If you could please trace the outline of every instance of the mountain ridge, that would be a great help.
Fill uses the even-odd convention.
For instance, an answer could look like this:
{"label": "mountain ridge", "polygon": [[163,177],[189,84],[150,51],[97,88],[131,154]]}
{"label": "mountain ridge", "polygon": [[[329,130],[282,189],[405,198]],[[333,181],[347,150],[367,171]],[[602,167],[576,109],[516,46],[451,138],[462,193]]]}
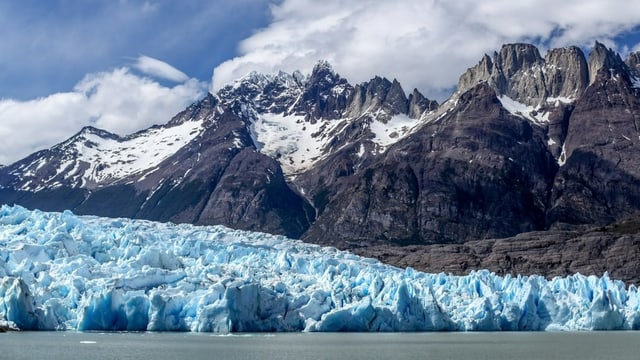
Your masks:
{"label": "mountain ridge", "polygon": [[166,123],[122,137],[89,126],[62,143],[0,168],[0,202],[50,210],[71,209],[77,213],[201,224],[222,224],[241,229],[269,232],[342,248],[361,249],[383,245],[457,244],[476,240],[512,237],[522,233],[573,230],[586,226],[603,226],[640,212],[640,53],[632,53],[625,61],[614,51],[597,42],[588,57],[577,47],[550,49],[544,57],[531,44],[506,44],[491,56],[486,55],[459,77],[458,88],[442,105],[425,97],[416,89],[407,95],[398,81],[377,76],[353,86],[325,61],[318,62],[310,74],[295,73],[262,74],[253,72],[186,108]]}

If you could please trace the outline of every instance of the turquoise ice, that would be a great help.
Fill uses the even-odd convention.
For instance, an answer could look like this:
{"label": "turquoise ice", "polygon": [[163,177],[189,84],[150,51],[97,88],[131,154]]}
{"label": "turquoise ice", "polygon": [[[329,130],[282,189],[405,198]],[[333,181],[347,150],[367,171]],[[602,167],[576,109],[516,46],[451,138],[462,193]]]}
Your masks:
{"label": "turquoise ice", "polygon": [[202,227],[135,220],[76,216],[70,212],[49,213],[4,205],[0,210],[0,323],[12,323],[22,329],[232,332],[245,331],[482,331],[509,330],[599,330],[640,328],[639,296],[637,288],[603,277],[576,275],[548,280],[541,276],[498,276],[487,271],[475,271],[466,276],[430,274],[390,266],[345,252],[266,234],[234,230],[219,226]]}

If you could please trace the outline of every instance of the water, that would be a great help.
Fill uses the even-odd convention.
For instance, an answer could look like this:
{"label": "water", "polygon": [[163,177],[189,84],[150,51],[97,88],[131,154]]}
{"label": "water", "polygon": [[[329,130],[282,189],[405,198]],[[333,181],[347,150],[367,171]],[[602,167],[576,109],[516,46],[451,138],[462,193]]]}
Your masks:
{"label": "water", "polygon": [[640,359],[640,332],[580,332],[502,333],[402,333],[380,334],[349,333],[309,334],[255,334],[222,336],[218,335],[185,333],[107,333],[47,332],[0,333],[0,359],[91,359],[154,359],[223,359],[227,360],[246,359],[266,360],[275,359],[453,359],[519,359]]}

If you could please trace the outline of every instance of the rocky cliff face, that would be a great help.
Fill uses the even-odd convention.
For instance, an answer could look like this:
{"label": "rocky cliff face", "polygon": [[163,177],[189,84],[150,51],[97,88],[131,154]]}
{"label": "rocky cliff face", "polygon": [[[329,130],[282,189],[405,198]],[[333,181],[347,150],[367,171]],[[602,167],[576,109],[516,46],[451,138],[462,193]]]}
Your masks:
{"label": "rocky cliff face", "polygon": [[[605,224],[640,211],[640,164],[636,153],[639,137],[637,124],[640,114],[638,91],[630,68],[612,51],[597,42],[588,62],[580,49],[574,47],[550,50],[543,60],[533,46],[524,44],[506,45],[492,57],[484,56],[478,64],[462,75],[454,104],[434,120],[428,121],[409,137],[395,144],[373,162],[362,167],[345,179],[333,183],[316,222],[304,236],[305,240],[347,247],[366,246],[372,242],[402,244],[463,242],[467,240],[511,236],[523,232],[553,228],[564,229],[587,224]],[[597,74],[590,84],[590,74]]]}
{"label": "rocky cliff face", "polygon": [[[544,130],[504,110],[494,91],[487,84],[480,84],[461,96],[455,109],[437,121],[427,124],[409,138],[397,143],[385,153],[381,159],[361,169],[354,175],[337,184],[336,196],[330,200],[314,225],[305,236],[308,241],[344,246],[359,246],[375,240],[400,244],[446,242],[458,242],[469,239],[504,236],[544,227],[547,188],[557,167],[556,162],[546,147]],[[503,194],[513,194],[506,199]]]}
{"label": "rocky cliff face", "polygon": [[612,75],[623,73],[628,71],[626,64],[621,59],[620,55],[611,50],[606,48],[607,47],[597,41],[589,56],[589,83],[592,84],[595,82],[601,71],[608,72]]}
{"label": "rocky cliff face", "polygon": [[567,136],[563,146],[565,161],[555,179],[552,194],[552,207],[549,212],[549,222],[554,223],[592,223],[603,224],[637,212],[640,199],[640,140],[640,132],[638,126],[640,122],[640,100],[629,69],[616,54],[597,43],[588,63],[593,64],[593,69],[599,68],[591,84],[577,101],[568,123]]}
{"label": "rocky cliff face", "polygon": [[549,278],[557,276],[569,276],[577,273],[601,276],[605,273],[628,284],[640,284],[640,264],[637,260],[640,255],[640,220],[637,216],[624,219],[608,226],[573,231],[561,230],[523,233],[511,238],[477,240],[459,244],[414,245],[402,247],[385,244],[352,249],[359,255],[380,259],[381,261],[401,267],[409,266],[425,272],[442,272],[463,275],[477,269],[486,269],[501,274],[544,274]]}
{"label": "rocky cliff face", "polygon": [[626,64],[629,68],[633,74],[633,75],[637,77],[640,76],[640,52],[635,52],[630,54],[629,55],[627,61],[626,59]]}
{"label": "rocky cliff face", "polygon": [[[378,77],[354,86],[335,72],[327,62],[318,62],[310,75],[280,73],[272,75],[252,73],[189,107],[165,124],[123,137],[88,127],[64,142],[0,169],[0,201],[49,210],[69,209],[82,214],[134,217],[165,221],[228,225],[237,228],[270,232],[364,252],[398,245],[411,252],[426,244],[445,244],[477,259],[464,261],[471,267],[490,264],[477,260],[495,253],[543,255],[532,250],[541,231],[550,231],[544,246],[565,251],[579,251],[580,246],[636,246],[626,238],[594,243],[589,239],[564,248],[570,234],[586,226],[602,226],[640,212],[640,54],[635,52],[626,60],[597,42],[588,59],[577,46],[550,50],[543,58],[532,44],[508,44],[461,75],[457,91],[441,106],[414,90],[408,96],[398,81]],[[425,264],[424,259],[393,252],[397,264]],[[548,260],[546,273],[555,275],[557,269],[583,269]],[[508,247],[498,251],[499,240],[481,240],[513,237]],[[512,262],[511,271],[540,270],[537,264],[519,268]]]}
{"label": "rocky cliff face", "polygon": [[[580,96],[589,84],[589,77],[591,72],[597,72],[604,64],[595,56],[588,67],[583,51],[576,47],[551,49],[543,59],[536,48],[532,45],[526,44],[508,44],[503,46],[499,52],[494,53],[492,58],[486,54],[476,66],[469,69],[461,76],[458,85],[458,92],[464,92],[479,83],[486,82],[500,95],[504,95],[529,106],[540,106],[546,99],[566,99],[565,102],[573,100]],[[603,46],[598,43],[598,48]]]}
{"label": "rocky cliff face", "polygon": [[572,46],[572,47],[553,49],[549,51],[545,57],[543,70],[546,92],[546,97],[555,98],[576,99],[582,94],[589,84],[589,69],[583,53],[580,48]]}

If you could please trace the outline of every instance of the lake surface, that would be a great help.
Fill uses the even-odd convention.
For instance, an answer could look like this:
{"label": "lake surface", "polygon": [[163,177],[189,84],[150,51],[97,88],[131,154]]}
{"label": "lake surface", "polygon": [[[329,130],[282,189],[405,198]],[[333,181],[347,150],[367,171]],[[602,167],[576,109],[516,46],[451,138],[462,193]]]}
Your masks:
{"label": "lake surface", "polygon": [[227,360],[246,359],[412,359],[519,359],[640,359],[640,332],[579,332],[463,333],[321,333],[220,335],[185,333],[122,333],[76,332],[15,332],[0,334],[0,359],[88,359],[92,360],[105,359],[223,359]]}

